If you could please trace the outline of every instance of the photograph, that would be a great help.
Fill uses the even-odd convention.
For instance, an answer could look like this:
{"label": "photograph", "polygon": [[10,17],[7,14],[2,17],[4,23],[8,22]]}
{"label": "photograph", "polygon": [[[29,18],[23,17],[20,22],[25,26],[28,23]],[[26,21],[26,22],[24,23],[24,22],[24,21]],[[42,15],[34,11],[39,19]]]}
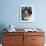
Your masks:
{"label": "photograph", "polygon": [[20,22],[33,22],[34,16],[34,10],[32,6],[30,5],[31,6],[27,5],[21,5],[20,8]]}

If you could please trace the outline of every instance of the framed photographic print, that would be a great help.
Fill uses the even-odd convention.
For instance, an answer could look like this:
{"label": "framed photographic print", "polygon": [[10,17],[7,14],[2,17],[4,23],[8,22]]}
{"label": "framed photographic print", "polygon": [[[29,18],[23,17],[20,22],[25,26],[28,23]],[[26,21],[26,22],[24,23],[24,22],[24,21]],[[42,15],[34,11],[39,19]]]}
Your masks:
{"label": "framed photographic print", "polygon": [[34,7],[31,5],[21,5],[20,8],[20,22],[33,22],[34,20]]}

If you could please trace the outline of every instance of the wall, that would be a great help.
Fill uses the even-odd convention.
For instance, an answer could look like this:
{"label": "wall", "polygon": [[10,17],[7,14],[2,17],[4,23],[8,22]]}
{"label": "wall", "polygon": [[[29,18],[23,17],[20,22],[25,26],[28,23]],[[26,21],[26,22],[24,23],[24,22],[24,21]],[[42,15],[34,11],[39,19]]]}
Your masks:
{"label": "wall", "polygon": [[[34,27],[38,27],[40,24],[41,27],[45,27],[46,29],[46,7],[45,3],[46,5],[46,0],[1,0],[1,9],[0,22],[0,26],[2,24],[6,26],[10,24],[12,24],[17,28],[25,28]],[[19,17],[20,13],[19,15],[20,11],[19,12],[20,5],[23,5],[21,4],[26,5],[33,5],[34,7],[34,11],[35,21],[31,23],[22,23],[19,21]]]}

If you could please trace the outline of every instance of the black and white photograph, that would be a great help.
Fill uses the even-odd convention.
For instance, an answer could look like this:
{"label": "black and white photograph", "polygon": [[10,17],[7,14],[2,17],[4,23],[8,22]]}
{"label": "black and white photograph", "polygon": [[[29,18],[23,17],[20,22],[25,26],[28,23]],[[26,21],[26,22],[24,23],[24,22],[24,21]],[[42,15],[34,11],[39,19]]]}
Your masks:
{"label": "black and white photograph", "polygon": [[33,22],[34,20],[34,10],[33,6],[29,5],[24,5],[20,6],[20,22]]}

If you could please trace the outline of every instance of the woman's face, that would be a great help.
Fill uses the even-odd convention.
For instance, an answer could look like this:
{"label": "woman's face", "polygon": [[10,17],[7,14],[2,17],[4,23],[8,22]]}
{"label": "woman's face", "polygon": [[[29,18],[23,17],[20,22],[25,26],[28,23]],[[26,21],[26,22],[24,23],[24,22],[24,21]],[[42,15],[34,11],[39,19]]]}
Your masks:
{"label": "woman's face", "polygon": [[26,15],[28,12],[26,9],[25,11]]}
{"label": "woman's face", "polygon": [[25,10],[25,14],[28,16],[29,15],[28,10]]}

